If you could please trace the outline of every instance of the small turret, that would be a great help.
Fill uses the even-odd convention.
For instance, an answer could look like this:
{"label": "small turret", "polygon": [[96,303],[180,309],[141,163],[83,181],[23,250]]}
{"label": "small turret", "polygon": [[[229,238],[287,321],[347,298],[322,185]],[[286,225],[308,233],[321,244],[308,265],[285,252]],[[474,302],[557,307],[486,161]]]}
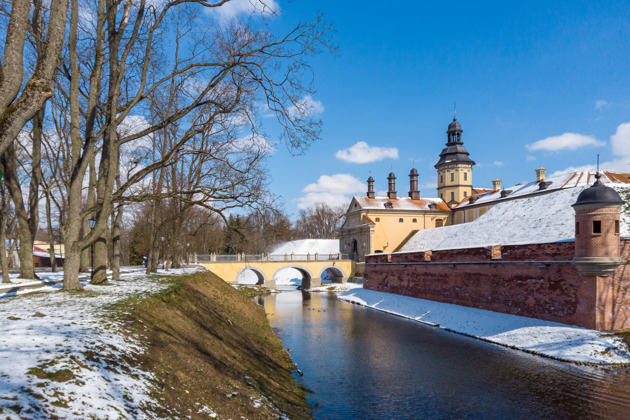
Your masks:
{"label": "small turret", "polygon": [[395,180],[396,178],[393,172],[390,172],[390,173],[387,179],[388,179],[388,191],[387,195],[389,199],[396,199],[397,197],[395,187]]}
{"label": "small turret", "polygon": [[541,166],[541,167],[535,170],[537,179],[537,182],[540,182],[545,180],[545,177],[547,169]]}
{"label": "small turret", "polygon": [[599,276],[604,277],[612,275],[622,263],[620,248],[620,209],[624,202],[613,188],[605,186],[600,180],[601,176],[598,172],[595,176],[596,182],[590,187],[582,191],[573,205],[575,212],[575,255],[573,262],[582,276]]}
{"label": "small turret", "polygon": [[413,167],[409,175],[410,179],[410,186],[409,197],[413,200],[419,200],[420,198],[420,192],[418,188],[418,171],[414,168]]}
{"label": "small turret", "polygon": [[374,180],[371,175],[367,180],[368,186],[367,197],[373,199],[375,198],[374,187]]}

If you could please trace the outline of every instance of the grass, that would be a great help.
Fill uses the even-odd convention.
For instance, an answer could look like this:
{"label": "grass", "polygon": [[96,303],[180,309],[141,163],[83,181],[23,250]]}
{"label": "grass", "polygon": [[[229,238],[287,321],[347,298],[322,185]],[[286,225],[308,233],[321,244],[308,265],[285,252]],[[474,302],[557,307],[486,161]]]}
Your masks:
{"label": "grass", "polygon": [[264,286],[244,285],[239,284],[234,286],[237,291],[246,297],[250,299],[260,296],[266,296],[272,293],[270,289]]}
{"label": "grass", "polygon": [[[161,406],[151,408],[161,417],[198,417],[200,408],[206,407],[217,413],[220,418],[268,419],[283,416],[290,418],[311,418],[311,409],[307,404],[304,390],[300,388],[291,374],[295,365],[271,329],[263,309],[252,301],[252,297],[270,293],[269,289],[249,286],[236,289],[211,273],[206,272],[169,279],[167,288],[151,296],[134,296],[112,306],[112,316],[121,317],[129,321],[127,333],[147,336],[148,350],[138,355],[141,367],[154,373],[156,377],[152,395]],[[258,407],[254,407],[253,400],[265,401]]]}

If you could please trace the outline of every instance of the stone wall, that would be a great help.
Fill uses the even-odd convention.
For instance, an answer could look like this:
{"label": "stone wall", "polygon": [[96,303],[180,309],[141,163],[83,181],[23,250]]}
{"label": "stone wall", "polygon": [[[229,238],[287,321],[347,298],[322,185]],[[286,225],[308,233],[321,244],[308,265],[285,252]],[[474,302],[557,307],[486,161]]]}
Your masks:
{"label": "stone wall", "polygon": [[[445,250],[409,253],[371,255],[366,260],[365,288],[408,296],[558,322],[602,330],[630,329],[630,303],[628,285],[630,281],[630,274],[623,265],[610,277],[582,277],[571,262],[575,253],[575,242],[559,242],[554,243]],[[630,241],[622,241],[622,255],[626,261],[630,255]]]}

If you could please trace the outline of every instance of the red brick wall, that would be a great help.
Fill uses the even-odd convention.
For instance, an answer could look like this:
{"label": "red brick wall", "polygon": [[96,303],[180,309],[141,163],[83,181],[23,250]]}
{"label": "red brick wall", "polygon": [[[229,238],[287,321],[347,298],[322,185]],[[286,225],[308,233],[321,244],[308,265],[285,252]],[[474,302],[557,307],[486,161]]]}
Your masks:
{"label": "red brick wall", "polygon": [[[619,255],[620,245],[619,235],[615,235],[615,221],[619,220],[619,208],[601,208],[599,209],[580,209],[576,210],[576,222],[579,223],[579,233],[576,237],[576,257],[606,257]],[[601,234],[596,235],[592,234],[592,221],[601,221]]]}
{"label": "red brick wall", "polygon": [[[392,254],[390,263],[386,254],[366,258],[365,288],[369,289],[541,319],[603,330],[630,328],[630,271],[621,266],[612,277],[581,277],[570,261],[574,255],[574,242],[553,243],[511,246],[500,247],[501,260],[492,259],[492,247],[453,250],[433,251],[430,262],[424,262],[425,252],[397,254]],[[623,259],[630,258],[630,241],[623,241]]]}

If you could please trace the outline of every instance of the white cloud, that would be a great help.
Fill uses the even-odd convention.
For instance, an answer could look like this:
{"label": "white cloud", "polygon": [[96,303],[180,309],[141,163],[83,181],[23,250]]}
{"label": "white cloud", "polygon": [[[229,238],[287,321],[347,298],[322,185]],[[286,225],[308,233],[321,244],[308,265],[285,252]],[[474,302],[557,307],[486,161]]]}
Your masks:
{"label": "white cloud", "polygon": [[593,137],[574,133],[564,133],[563,135],[548,137],[526,146],[529,151],[536,151],[540,150],[547,151],[575,150],[582,147],[591,146],[603,146],[604,144]]}
{"label": "white cloud", "polygon": [[309,193],[302,197],[298,199],[297,207],[301,209],[306,209],[311,207],[317,203],[323,203],[329,206],[348,205],[351,200],[343,194],[335,193],[321,193]]}
{"label": "white cloud", "polygon": [[221,6],[213,8],[206,8],[206,11],[211,14],[216,14],[222,22],[229,21],[241,15],[259,14],[266,17],[275,16],[280,13],[280,5],[274,0],[232,0]]}
{"label": "white cloud", "polygon": [[288,112],[290,116],[295,117],[306,118],[311,116],[315,116],[321,114],[325,109],[321,101],[315,100],[309,95],[306,95],[293,106],[289,107]]}
{"label": "white cloud", "polygon": [[263,136],[258,134],[252,134],[236,139],[230,142],[230,146],[234,152],[242,152],[249,153],[249,152],[269,154],[275,152],[275,148],[273,144],[267,139]]}
{"label": "white cloud", "polygon": [[618,156],[623,157],[630,157],[630,123],[624,123],[619,125],[614,135],[611,136],[610,140],[613,153]]}
{"label": "white cloud", "polygon": [[610,104],[607,101],[603,100],[597,100],[595,103],[595,109],[600,110],[601,110],[606,107],[606,106]]}
{"label": "white cloud", "polygon": [[495,166],[503,166],[504,164],[503,162],[499,161],[494,161],[493,164]]}
{"label": "white cloud", "polygon": [[349,174],[335,174],[333,175],[321,175],[317,182],[308,185],[301,191],[306,192],[329,192],[346,194],[359,192],[366,189],[366,185],[355,177]]}
{"label": "white cloud", "polygon": [[394,147],[385,147],[369,146],[366,142],[360,141],[354,145],[347,149],[338,151],[335,155],[336,158],[345,162],[361,164],[379,161],[387,158],[398,159],[398,149]]}
{"label": "white cloud", "polygon": [[347,174],[336,174],[332,175],[321,175],[317,182],[309,184],[301,191],[305,193],[305,196],[298,199],[298,208],[304,209],[309,207],[316,203],[323,203],[334,206],[334,205],[347,204],[350,200],[347,194],[351,194],[362,193],[366,191],[366,185],[354,176]]}
{"label": "white cloud", "polygon": [[529,155],[527,157],[526,155],[526,160],[528,161],[532,161],[536,160],[536,157]]}
{"label": "white cloud", "polygon": [[[610,161],[601,163],[599,168],[606,170],[621,172],[625,173],[630,170],[630,123],[623,123],[618,126],[616,132],[610,138],[610,142],[614,158]],[[569,167],[562,170],[557,171],[552,174],[552,176],[579,171],[593,171],[597,169],[595,164],[588,164],[586,165]]]}

